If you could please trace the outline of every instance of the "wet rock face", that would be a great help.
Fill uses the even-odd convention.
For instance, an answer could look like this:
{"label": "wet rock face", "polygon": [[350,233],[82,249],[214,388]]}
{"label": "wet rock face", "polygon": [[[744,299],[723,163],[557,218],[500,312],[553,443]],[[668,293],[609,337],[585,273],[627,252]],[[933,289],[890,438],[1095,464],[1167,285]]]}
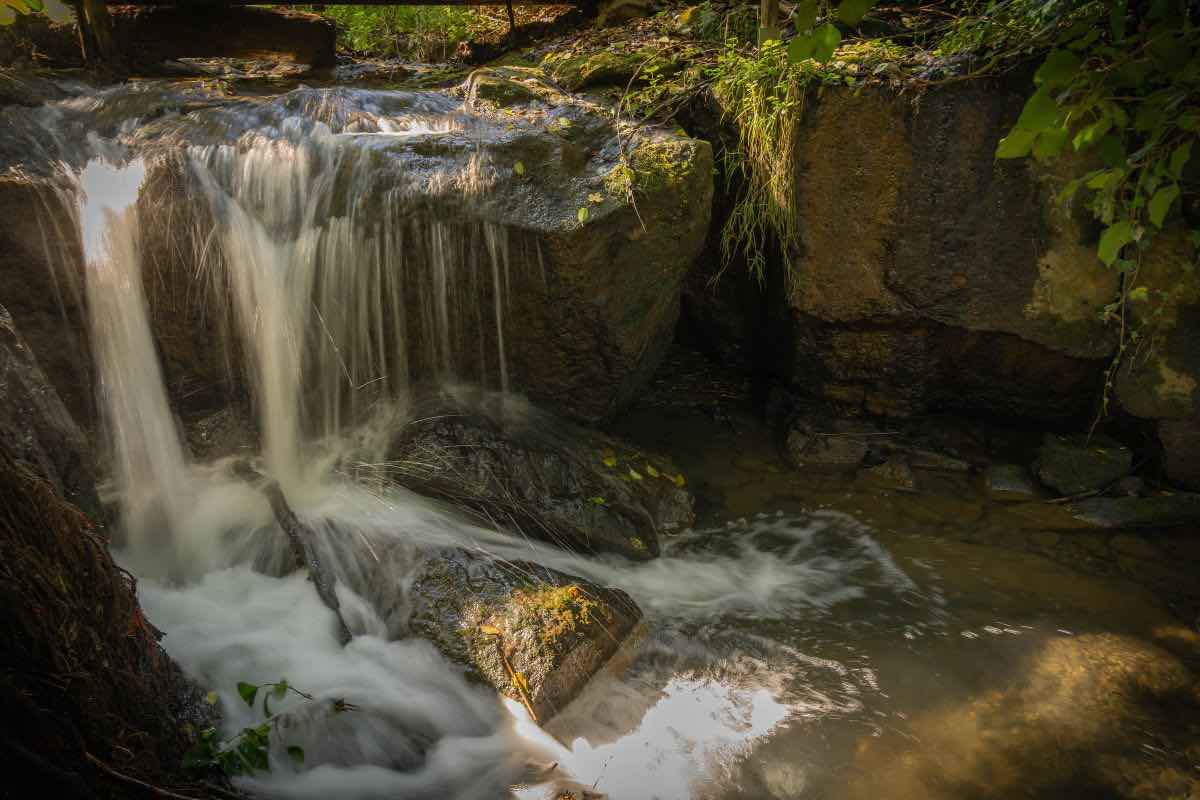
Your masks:
{"label": "wet rock face", "polygon": [[[319,237],[313,304],[325,320],[328,335],[309,337],[309,361],[324,361],[306,374],[326,375],[345,364],[372,362],[355,377],[355,386],[386,377],[399,385],[408,380],[445,379],[499,386],[502,382],[545,405],[588,422],[614,415],[645,385],[669,347],[678,315],[683,278],[705,241],[712,197],[712,155],[708,143],[652,127],[620,137],[611,117],[586,101],[564,95],[539,70],[497,68],[475,74],[464,89],[465,101],[437,93],[299,88],[272,98],[223,98],[193,85],[150,84],[107,94],[99,107],[62,109],[63,159],[80,169],[87,158],[84,131],[114,137],[128,119],[141,120],[129,137],[132,149],[143,153],[148,169],[138,206],[145,289],[164,372],[177,407],[189,417],[219,409],[232,396],[244,395],[244,357],[234,334],[233,272],[248,260],[245,253],[231,257],[221,226],[228,222],[230,204],[211,191],[213,182],[238,199],[279,243]],[[90,392],[83,339],[82,304],[64,295],[69,324],[62,326],[59,296],[78,289],[82,271],[69,181],[26,177],[50,172],[41,148],[0,144],[0,163],[12,168],[0,186],[0,209],[21,210],[54,202],[37,226],[4,231],[0,273],[13,276],[5,300],[73,411],[83,409]],[[279,194],[281,160],[303,161],[319,212],[303,220],[292,193]],[[237,157],[219,148],[235,144],[255,164],[225,163]],[[40,135],[32,119],[23,119],[17,131]],[[399,136],[357,136],[406,130]]]}
{"label": "wet rock face", "polygon": [[0,305],[0,436],[8,442],[13,456],[30,464],[39,476],[49,481],[64,498],[89,514],[99,514],[100,506],[96,493],[93,457],[85,437],[42,372],[30,349],[18,333],[8,312]]}
{"label": "wet rock face", "polygon": [[1132,452],[1122,444],[1108,437],[1079,435],[1067,436],[1047,434],[1040,449],[1035,469],[1038,477],[1043,483],[1065,495],[1076,495],[1105,488],[1129,473],[1132,466]]}
{"label": "wet rock face", "polygon": [[694,520],[692,495],[682,486],[678,469],[662,457],[637,452],[632,446],[598,433],[530,411],[514,416],[508,421],[471,411],[452,410],[424,415],[402,428],[389,448],[386,462],[403,465],[397,480],[412,490],[476,510],[501,527],[575,551],[590,553],[615,553],[634,560],[646,560],[659,554],[659,537],[689,528]]}

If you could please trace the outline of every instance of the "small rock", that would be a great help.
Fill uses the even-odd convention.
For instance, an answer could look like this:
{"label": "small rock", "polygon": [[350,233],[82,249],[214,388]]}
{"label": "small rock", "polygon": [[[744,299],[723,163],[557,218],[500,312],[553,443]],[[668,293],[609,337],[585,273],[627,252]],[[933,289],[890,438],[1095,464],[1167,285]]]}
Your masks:
{"label": "small rock", "polygon": [[834,419],[815,416],[796,419],[791,424],[786,441],[787,455],[795,467],[857,467],[861,465],[871,449],[877,429],[869,422],[853,419]]}
{"label": "small rock", "polygon": [[1113,528],[1172,527],[1200,523],[1200,494],[1180,493],[1153,497],[1098,497],[1080,501],[1071,505],[1073,517],[1096,527]]}
{"label": "small rock", "polygon": [[931,450],[914,448],[906,451],[908,455],[908,461],[913,468],[920,469],[960,472],[970,472],[971,466],[968,461],[946,454]]}
{"label": "small rock", "polygon": [[1146,493],[1146,486],[1144,480],[1137,476],[1131,475],[1123,478],[1118,481],[1110,488],[1109,492],[1112,496],[1121,497],[1139,497]]}
{"label": "small rock", "polygon": [[901,456],[893,456],[885,462],[876,466],[860,469],[858,474],[860,479],[866,483],[877,487],[905,491],[916,491],[915,477],[908,460]]}
{"label": "small rock", "polygon": [[1132,453],[1127,447],[1108,437],[1079,435],[1065,436],[1047,434],[1043,441],[1035,467],[1036,474],[1043,483],[1066,496],[1077,495],[1101,489],[1128,474],[1132,466]]}
{"label": "small rock", "polygon": [[1022,466],[1014,464],[995,464],[990,467],[987,473],[986,481],[989,494],[994,500],[1013,502],[1034,500],[1038,498],[1039,492],[1038,488],[1027,470]]}

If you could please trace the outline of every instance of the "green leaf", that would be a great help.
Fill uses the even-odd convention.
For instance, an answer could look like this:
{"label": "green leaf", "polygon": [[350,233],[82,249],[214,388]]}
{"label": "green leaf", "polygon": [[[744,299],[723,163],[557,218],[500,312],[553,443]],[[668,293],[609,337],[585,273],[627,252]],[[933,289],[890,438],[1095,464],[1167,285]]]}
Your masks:
{"label": "green leaf", "polygon": [[1049,88],[1068,85],[1072,81],[1082,64],[1082,60],[1074,53],[1068,50],[1059,49],[1051,52],[1035,74],[1034,79],[1035,83]]}
{"label": "green leaf", "polygon": [[304,750],[298,746],[293,745],[286,748],[286,752],[293,762],[294,766],[299,767],[303,765],[305,757]]}
{"label": "green leaf", "polygon": [[1105,265],[1111,265],[1116,259],[1122,248],[1134,240],[1135,231],[1133,222],[1129,220],[1121,220],[1108,227],[1101,236],[1097,254]]}
{"label": "green leaf", "polygon": [[1128,292],[1127,299],[1137,302],[1143,302],[1149,299],[1149,291],[1147,286],[1138,286]]}
{"label": "green leaf", "polygon": [[286,679],[282,679],[273,686],[272,693],[276,699],[283,699],[286,695],[289,689],[289,685]]}
{"label": "green leaf", "polygon": [[522,161],[518,161],[514,163],[513,169],[514,173],[518,176],[523,176],[525,173],[525,167]]}
{"label": "green leaf", "polygon": [[1120,137],[1112,134],[1110,134],[1102,139],[1098,145],[1097,150],[1106,165],[1110,167],[1116,167],[1124,163],[1126,159],[1126,153],[1124,143]]}
{"label": "green leaf", "polygon": [[1168,168],[1171,176],[1177,180],[1181,179],[1183,171],[1190,158],[1193,142],[1193,140],[1189,140],[1176,148],[1171,154]]}
{"label": "green leaf", "polygon": [[837,14],[840,21],[849,26],[857,26],[861,21],[868,11],[874,4],[874,0],[843,0],[837,10]]}
{"label": "green leaf", "polygon": [[1030,131],[1041,131],[1057,126],[1060,114],[1059,107],[1046,88],[1042,88],[1035,92],[1026,103],[1016,123],[1016,127],[1022,129]]}
{"label": "green leaf", "polygon": [[238,693],[248,706],[253,707],[258,689],[256,685],[244,682],[238,682],[237,687]]}
{"label": "green leaf", "polygon": [[1110,13],[1110,28],[1114,42],[1119,42],[1125,38],[1126,30],[1126,21],[1127,7],[1126,0],[1119,0],[1113,4]]}
{"label": "green leaf", "polygon": [[790,40],[787,47],[787,55],[789,63],[795,64],[813,57],[815,45],[815,36],[810,33],[797,36]]}
{"label": "green leaf", "polygon": [[216,691],[211,691],[206,694],[206,702],[210,705],[214,705],[218,702],[219,696]]}
{"label": "green leaf", "polygon": [[793,22],[797,33],[801,33],[813,27],[816,21],[818,13],[818,0],[804,0],[797,5],[793,14]]}
{"label": "green leaf", "polygon": [[831,60],[841,42],[841,32],[833,25],[828,23],[815,29],[813,33],[814,47],[812,58],[821,63],[826,63]]}
{"label": "green leaf", "polygon": [[1153,196],[1148,205],[1148,213],[1150,221],[1157,227],[1161,229],[1168,213],[1180,193],[1180,188],[1177,183],[1160,188]]}
{"label": "green leaf", "polygon": [[1033,155],[1040,159],[1048,159],[1059,155],[1064,148],[1069,137],[1069,131],[1065,128],[1055,128],[1039,133],[1033,147]]}
{"label": "green leaf", "polygon": [[15,22],[17,15],[15,11],[10,7],[6,5],[0,5],[0,25],[10,25]]}
{"label": "green leaf", "polygon": [[1014,129],[997,144],[996,157],[1003,159],[1021,158],[1029,155],[1039,132],[1020,129]]}
{"label": "green leaf", "polygon": [[628,474],[629,478],[636,481],[639,481],[643,479],[642,475],[634,469],[630,468]]}
{"label": "green leaf", "polygon": [[1112,120],[1109,116],[1104,116],[1095,122],[1081,129],[1074,138],[1073,142],[1075,150],[1085,149],[1100,140],[1112,128]]}
{"label": "green leaf", "polygon": [[577,211],[577,219],[580,224],[584,224],[589,217],[589,209],[586,207],[580,207]]}

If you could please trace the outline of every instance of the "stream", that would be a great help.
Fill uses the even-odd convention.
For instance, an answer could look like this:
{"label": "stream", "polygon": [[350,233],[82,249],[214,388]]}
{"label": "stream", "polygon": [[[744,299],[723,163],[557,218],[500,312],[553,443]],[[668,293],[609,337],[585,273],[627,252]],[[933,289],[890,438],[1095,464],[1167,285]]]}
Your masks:
{"label": "stream", "polygon": [[[570,789],[626,800],[946,798],[1193,797],[1200,779],[1200,723],[1196,677],[1200,640],[1140,585],[1071,569],[1041,555],[971,539],[989,503],[958,478],[932,475],[946,498],[881,492],[839,475],[810,479],[788,474],[761,422],[738,415],[738,430],[697,412],[639,406],[616,425],[620,436],[675,458],[701,503],[696,528],[663,537],[661,557],[644,562],[575,553],[495,530],[391,482],[354,478],[383,459],[388,435],[410,418],[405,398],[417,375],[484,385],[522,413],[507,367],[506,334],[522,322],[507,314],[519,250],[529,246],[498,206],[483,205],[469,223],[451,222],[452,210],[486,183],[487,142],[505,129],[466,118],[458,102],[441,94],[310,88],[226,101],[198,99],[175,87],[149,85],[78,97],[23,113],[37,150],[72,180],[65,192],[78,199],[91,344],[110,447],[108,497],[120,510],[119,561],[136,575],[145,615],[164,632],[163,647],[202,687],[216,691],[226,735],[263,719],[264,709],[242,702],[236,684],[286,680],[315,698],[279,701],[288,719],[272,741],[272,770],[236,781],[255,796],[286,798],[550,798]],[[231,319],[209,346],[233,367],[256,405],[261,444],[251,457],[316,533],[324,558],[341,575],[393,543],[460,547],[490,559],[531,561],[629,593],[645,613],[638,631],[568,707],[540,728],[521,704],[469,679],[424,639],[390,640],[375,599],[337,587],[353,640],[339,646],[332,615],[302,573],[278,574],[285,547],[266,499],[234,474],[235,456],[205,460],[190,453],[158,358],[141,258],[156,235],[135,211],[169,144],[185,161],[188,195],[207,222],[176,218],[169,229],[201,281],[223,293]],[[288,746],[303,747],[302,764],[287,758]],[[993,509],[988,525],[1004,527],[1003,511]],[[339,714],[335,699],[358,707]]]}

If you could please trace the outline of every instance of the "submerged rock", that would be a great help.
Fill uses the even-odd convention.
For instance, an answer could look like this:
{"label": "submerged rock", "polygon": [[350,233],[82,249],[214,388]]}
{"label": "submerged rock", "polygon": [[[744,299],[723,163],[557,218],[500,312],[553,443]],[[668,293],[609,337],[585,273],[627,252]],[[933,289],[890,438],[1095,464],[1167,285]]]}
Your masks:
{"label": "submerged rock", "polygon": [[1132,452],[1122,444],[1108,437],[1079,435],[1066,436],[1047,434],[1040,449],[1035,469],[1038,477],[1043,483],[1065,495],[1075,495],[1102,489],[1129,473],[1132,466]]}
{"label": "submerged rock", "polygon": [[659,536],[687,529],[694,522],[693,500],[678,469],[664,458],[640,452],[620,441],[532,410],[498,418],[476,411],[451,411],[426,415],[406,425],[393,440],[386,459],[399,470],[398,481],[412,490],[476,510],[504,528],[575,551],[594,553],[614,553],[636,560],[649,559],[659,554]]}
{"label": "submerged rock", "polygon": [[916,491],[916,480],[908,459],[899,455],[892,455],[883,463],[873,466],[860,469],[858,475],[863,482],[881,488],[905,491]]}
{"label": "submerged rock", "polygon": [[1039,490],[1026,468],[1020,465],[1012,464],[995,464],[989,468],[986,477],[987,489],[991,498],[1002,501],[1026,501],[1036,499],[1039,495]]}
{"label": "submerged rock", "polygon": [[791,421],[785,441],[786,452],[793,466],[800,468],[811,466],[820,467],[856,467],[863,463],[870,450],[873,437],[877,435],[879,429],[870,422],[856,419],[835,419],[816,416],[806,416]]}
{"label": "submerged rock", "polygon": [[1148,497],[1127,496],[1123,497],[1102,497],[1090,498],[1070,505],[1073,515],[1078,519],[1096,527],[1107,528],[1161,528],[1200,524],[1200,494],[1177,493]]}

